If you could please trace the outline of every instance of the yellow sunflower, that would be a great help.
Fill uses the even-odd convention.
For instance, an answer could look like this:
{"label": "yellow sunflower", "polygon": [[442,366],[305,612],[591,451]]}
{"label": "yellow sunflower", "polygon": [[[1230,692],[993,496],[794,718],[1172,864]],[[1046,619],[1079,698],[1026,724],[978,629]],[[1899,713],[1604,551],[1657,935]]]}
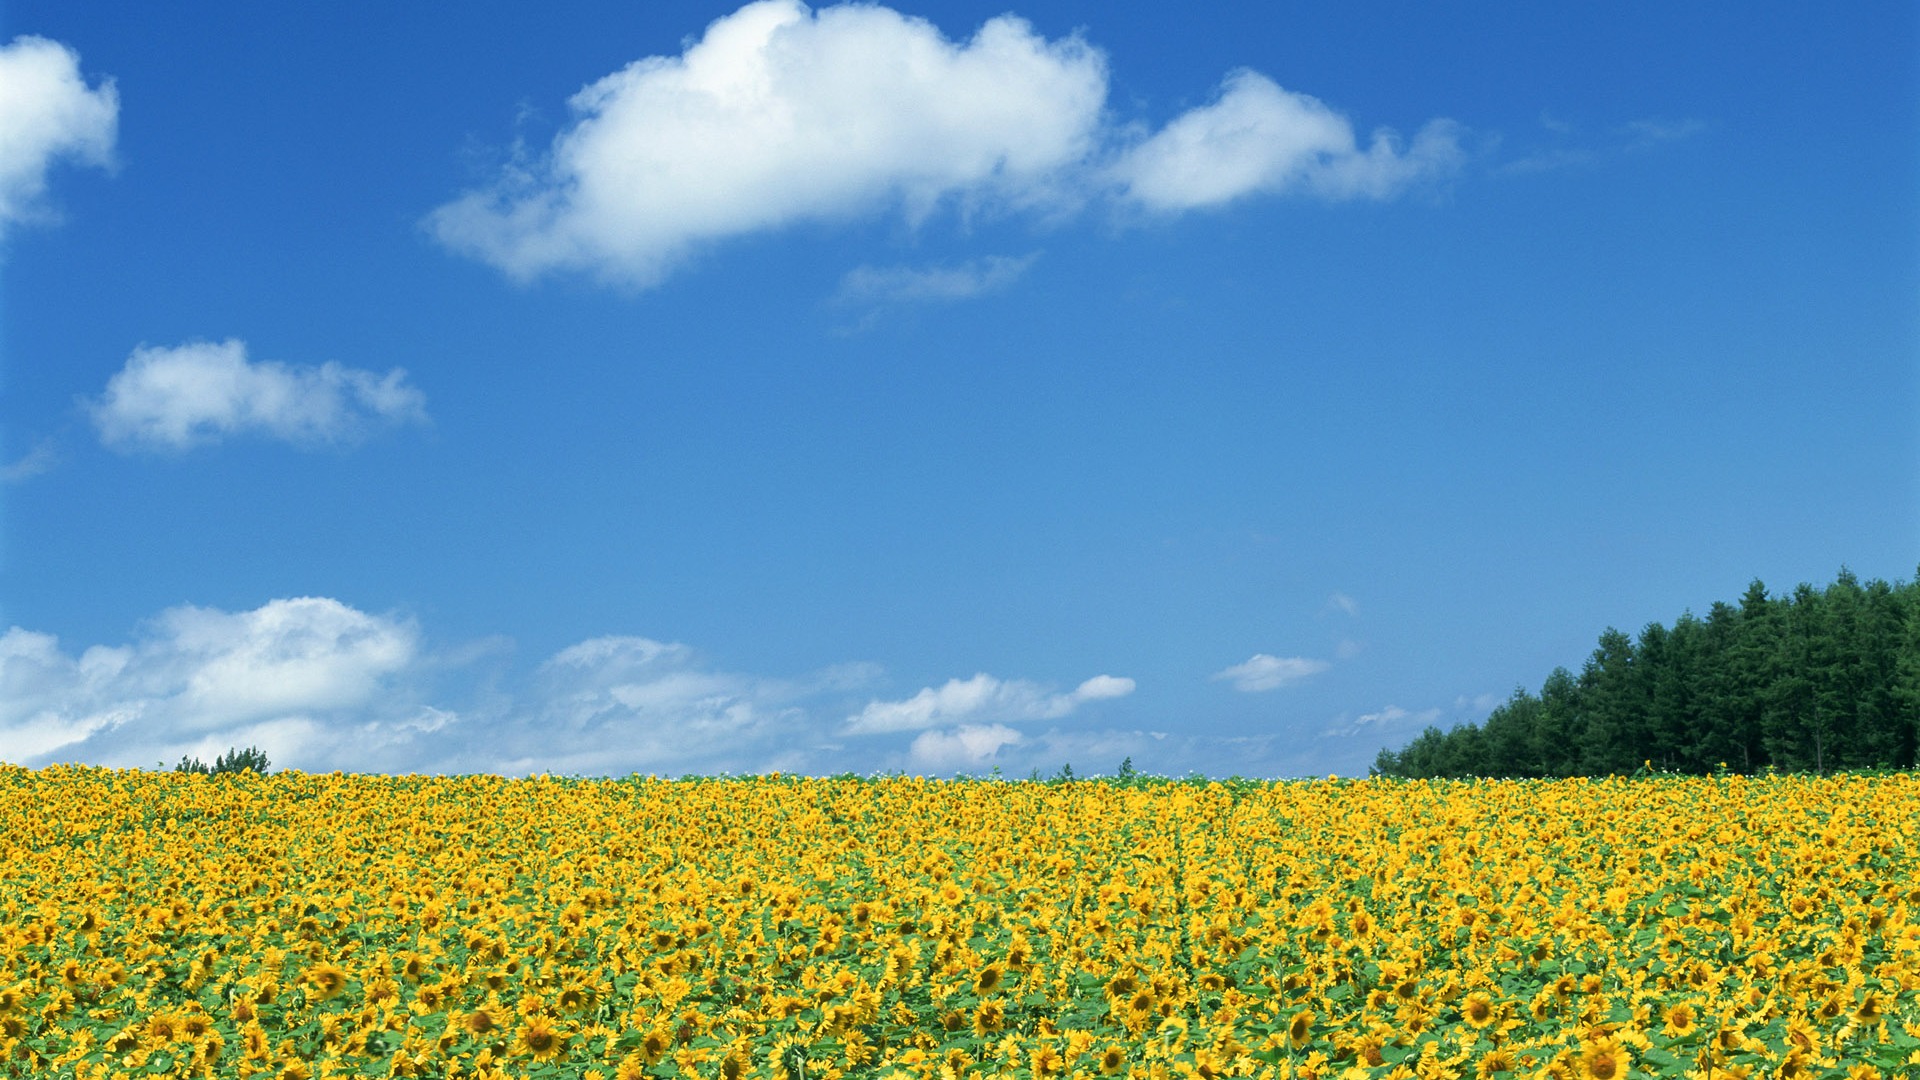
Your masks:
{"label": "yellow sunflower", "polygon": [[538,1061],[548,1061],[558,1057],[564,1048],[565,1039],[547,1018],[542,1016],[532,1016],[522,1025],[518,1034],[517,1046]]}
{"label": "yellow sunflower", "polygon": [[312,967],[305,974],[304,981],[312,989],[318,1000],[324,1001],[336,998],[346,987],[348,979],[346,970],[335,963],[323,962]]}
{"label": "yellow sunflower", "polygon": [[1290,1047],[1296,1051],[1302,1049],[1311,1041],[1315,1019],[1314,1013],[1309,1010],[1304,1010],[1292,1016],[1287,1028],[1287,1041]]}
{"label": "yellow sunflower", "polygon": [[1610,1036],[1605,1036],[1584,1043],[1576,1059],[1573,1076],[1578,1080],[1622,1080],[1627,1076],[1630,1062],[1627,1051],[1618,1039]]}
{"label": "yellow sunflower", "polygon": [[1476,1080],[1488,1080],[1500,1073],[1509,1073],[1515,1071],[1518,1065],[1515,1055],[1507,1048],[1499,1048],[1488,1052],[1480,1058],[1476,1065]]}
{"label": "yellow sunflower", "polygon": [[1684,1002],[1670,1006],[1665,1011],[1662,1033],[1669,1038],[1683,1038],[1693,1034],[1697,1030],[1698,1020],[1697,1012],[1691,1004]]}
{"label": "yellow sunflower", "polygon": [[995,963],[982,968],[974,979],[973,990],[976,995],[984,995],[994,992],[1002,986],[1006,975],[1006,968],[1003,964]]}
{"label": "yellow sunflower", "polygon": [[982,1003],[974,1010],[972,1026],[976,1036],[981,1037],[1000,1032],[1003,1028],[1005,1021],[1004,1009],[999,1001],[991,1000]]}
{"label": "yellow sunflower", "polygon": [[1484,1029],[1492,1024],[1497,1018],[1497,1009],[1491,996],[1482,990],[1470,993],[1462,1007],[1462,1018],[1475,1029]]}

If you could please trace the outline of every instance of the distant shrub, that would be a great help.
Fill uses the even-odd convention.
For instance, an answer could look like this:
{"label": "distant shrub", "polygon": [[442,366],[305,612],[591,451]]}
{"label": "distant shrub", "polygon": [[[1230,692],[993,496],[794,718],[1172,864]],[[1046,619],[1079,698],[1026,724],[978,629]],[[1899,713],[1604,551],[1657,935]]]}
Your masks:
{"label": "distant shrub", "polygon": [[231,749],[217,758],[214,763],[210,766],[196,758],[183,755],[182,759],[174,768],[175,772],[208,775],[249,771],[263,775],[268,771],[269,762],[266,754],[258,748],[249,747],[245,749]]}

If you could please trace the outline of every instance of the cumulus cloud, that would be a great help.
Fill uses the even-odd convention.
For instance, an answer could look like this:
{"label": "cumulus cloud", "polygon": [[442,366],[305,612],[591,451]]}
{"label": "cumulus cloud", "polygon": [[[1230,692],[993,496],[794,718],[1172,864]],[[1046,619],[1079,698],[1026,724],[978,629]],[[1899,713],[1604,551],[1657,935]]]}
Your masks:
{"label": "cumulus cloud", "polygon": [[1215,680],[1230,680],[1236,689],[1245,692],[1256,692],[1272,690],[1325,671],[1331,666],[1327,661],[1300,657],[1277,657],[1266,654],[1255,654],[1245,662],[1225,669],[1211,676]]}
{"label": "cumulus cloud", "polygon": [[124,644],[68,648],[52,635],[14,627],[0,635],[0,762],[39,766],[62,760],[144,768],[189,754],[209,761],[231,747],[259,746],[279,768],[386,772],[609,775],[787,771],[817,774],[902,767],[928,776],[1000,766],[1011,777],[1073,764],[1080,775],[1114,771],[1125,758],[1146,773],[1269,776],[1363,773],[1379,748],[1441,715],[1392,706],[1354,718],[1342,717],[1320,735],[1285,724],[1255,736],[1034,724],[1063,718],[1085,704],[1132,693],[1132,680],[1100,675],[1063,694],[985,676],[951,682],[901,702],[874,702],[852,719],[873,725],[856,733],[847,717],[880,674],[871,664],[838,665],[792,679],[726,670],[685,644],[634,636],[600,636],[562,648],[511,681],[483,668],[511,651],[499,639],[435,649],[409,618],[369,613],[328,597],[294,597],[240,612],[181,605],[150,619]]}
{"label": "cumulus cloud", "polygon": [[121,765],[147,765],[188,752],[210,757],[233,745],[258,745],[276,760],[323,751],[329,729],[347,723],[366,740],[357,750],[365,752],[396,732],[420,726],[422,715],[397,692],[399,680],[417,660],[417,633],[409,621],[363,613],[329,598],[305,597],[272,601],[253,611],[234,613],[188,606],[169,609],[147,625],[134,643],[120,647],[93,646],[73,656],[53,636],[13,627],[0,637],[0,760],[30,764],[57,758]]}
{"label": "cumulus cloud", "polygon": [[405,370],[396,368],[382,375],[330,361],[318,367],[248,360],[245,343],[231,339],[221,343],[193,342],[175,347],[140,347],[133,352],[123,369],[110,378],[103,398],[87,405],[102,442],[115,448],[179,451],[232,435],[255,433],[299,444],[350,441],[372,426],[425,420],[424,395],[407,383]]}
{"label": "cumulus cloud", "polygon": [[998,723],[985,725],[964,724],[950,730],[938,731],[925,731],[916,736],[908,750],[908,762],[916,769],[937,773],[953,769],[978,766],[993,759],[1002,748],[1019,744],[1024,741],[1023,735],[1014,728]]}
{"label": "cumulus cloud", "polygon": [[[279,599],[244,613],[188,606],[170,609],[144,624],[131,644],[67,650],[54,636],[14,627],[0,637],[0,761],[31,765],[71,760],[119,766],[149,766],[190,754],[209,761],[231,747],[258,745],[276,766],[316,770],[507,774],[755,771],[805,768],[833,750],[824,711],[808,707],[821,698],[836,700],[872,684],[871,665],[840,665],[794,680],[716,671],[687,646],[637,637],[601,637],[572,644],[538,665],[531,678],[507,691],[473,667],[503,653],[500,641],[430,653],[411,620],[370,614],[329,598]],[[450,692],[436,682],[457,674],[469,685]]]}
{"label": "cumulus cloud", "polygon": [[861,266],[847,273],[839,284],[838,299],[850,303],[906,303],[956,301],[1003,290],[1023,275],[1039,256],[1035,253],[1022,257],[990,256],[972,260],[953,266],[915,267],[902,266],[880,267]]}
{"label": "cumulus cloud", "polygon": [[432,213],[427,224],[443,242],[524,279],[554,268],[589,268],[642,287],[657,282],[698,243],[806,220],[839,218],[894,206],[919,219],[947,200],[1028,205],[1052,199],[1062,168],[1092,152],[1106,88],[1105,60],[1077,37],[1049,42],[1012,15],[991,19],[966,43],[949,42],[932,23],[874,5],[844,5],[813,12],[795,0],[762,0],[716,21],[678,57],[648,57],[586,87],[569,101],[575,119],[541,160],[510,169],[492,189],[474,191]]}
{"label": "cumulus cloud", "polygon": [[925,687],[911,698],[895,701],[871,701],[861,712],[847,718],[843,730],[849,734],[875,734],[926,729],[948,724],[1053,719],[1068,715],[1087,702],[1122,697],[1136,688],[1133,679],[1101,675],[1088,679],[1069,693],[1050,693],[1037,684],[1022,680],[1001,680],[981,672],[968,679],[952,679],[939,688]]}
{"label": "cumulus cloud", "polygon": [[[715,21],[678,56],[649,56],[587,86],[570,100],[573,118],[543,153],[520,153],[493,183],[437,208],[425,224],[442,243],[526,281],[551,270],[583,270],[639,288],[656,284],[702,247],[724,239],[804,222],[900,213],[915,225],[944,205],[971,212],[1028,210],[1058,217],[1095,198],[1166,213],[1215,206],[1255,193],[1298,193],[1324,198],[1385,198],[1459,165],[1458,130],[1445,120],[1429,123],[1408,146],[1383,129],[1362,149],[1348,120],[1314,98],[1283,90],[1264,75],[1245,70],[1228,75],[1215,101],[1178,117],[1157,133],[1133,135],[1107,115],[1108,76],[1105,55],[1077,35],[1049,41],[1012,14],[993,18],[965,42],[950,41],[932,24],[871,3],[811,9],[796,0],[761,0]],[[928,297],[984,288],[993,276],[974,271],[875,280]]]}
{"label": "cumulus cloud", "polygon": [[764,766],[786,743],[810,741],[806,712],[796,704],[819,686],[721,671],[705,666],[689,646],[630,636],[611,636],[587,640],[563,650],[541,665],[537,684],[514,724],[496,726],[489,750],[497,770],[511,772],[749,771]]}
{"label": "cumulus cloud", "polygon": [[0,48],[0,237],[11,224],[40,217],[48,170],[58,160],[103,167],[111,166],[117,128],[118,96],[110,78],[90,88],[80,71],[78,54],[63,44],[35,36],[20,36]]}
{"label": "cumulus cloud", "polygon": [[1350,121],[1316,98],[1285,90],[1264,75],[1243,68],[1226,77],[1216,101],[1183,114],[1124,154],[1112,170],[1127,198],[1155,211],[1176,211],[1220,205],[1253,194],[1297,191],[1333,199],[1392,197],[1415,182],[1456,171],[1464,159],[1457,126],[1446,120],[1430,122],[1406,148],[1391,130],[1376,131],[1366,149],[1360,148]]}

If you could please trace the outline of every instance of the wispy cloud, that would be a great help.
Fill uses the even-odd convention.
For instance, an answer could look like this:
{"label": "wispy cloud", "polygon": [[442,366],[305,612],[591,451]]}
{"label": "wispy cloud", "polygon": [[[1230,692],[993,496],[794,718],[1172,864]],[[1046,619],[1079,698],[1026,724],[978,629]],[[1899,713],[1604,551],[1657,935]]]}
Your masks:
{"label": "wispy cloud", "polygon": [[957,301],[1004,290],[1024,274],[1038,258],[1038,252],[1021,257],[987,256],[952,265],[921,267],[900,266],[880,267],[860,266],[844,275],[835,296],[842,303],[889,304]]}
{"label": "wispy cloud", "polygon": [[1261,692],[1276,689],[1326,671],[1332,665],[1324,660],[1300,657],[1278,657],[1267,654],[1255,654],[1248,660],[1215,673],[1211,679],[1231,681],[1235,689],[1244,692]]}
{"label": "wispy cloud", "polygon": [[35,444],[34,448],[19,459],[0,468],[0,482],[18,483],[50,471],[59,462],[59,454],[52,439],[44,439]]}
{"label": "wispy cloud", "polygon": [[89,87],[80,70],[78,54],[66,45],[36,36],[19,36],[0,48],[0,238],[12,224],[47,217],[43,199],[50,167],[60,161],[110,168],[117,132],[118,96],[111,78]]}
{"label": "wispy cloud", "polygon": [[396,368],[383,375],[330,362],[317,367],[248,360],[245,343],[232,339],[221,343],[193,342],[175,347],[142,347],[134,350],[124,368],[110,379],[102,398],[86,405],[103,444],[120,449],[179,451],[234,435],[258,434],[298,444],[342,442],[360,437],[372,425],[425,421],[424,396],[406,382],[406,371]]}
{"label": "wispy cloud", "polygon": [[1617,125],[1598,136],[1583,136],[1575,124],[1542,114],[1541,125],[1552,137],[1552,144],[1536,147],[1495,167],[1497,173],[1534,173],[1594,166],[1623,156],[1647,151],[1659,146],[1692,138],[1707,129],[1706,123],[1693,119],[1640,119]]}
{"label": "wispy cloud", "polygon": [[1371,740],[1380,740],[1382,747],[1402,735],[1414,734],[1437,721],[1442,716],[1442,709],[1431,708],[1415,712],[1390,704],[1379,710],[1352,717],[1342,716],[1320,733],[1323,739],[1354,739],[1364,736]]}
{"label": "wispy cloud", "polygon": [[[543,153],[519,153],[492,183],[438,207],[424,224],[445,245],[526,281],[552,271],[580,270],[639,289],[656,285],[696,252],[715,243],[804,221],[835,221],[897,213],[916,227],[944,206],[967,214],[1033,212],[1055,219],[1095,200],[1166,214],[1219,205],[1257,193],[1293,193],[1328,199],[1385,198],[1459,167],[1458,127],[1444,120],[1430,123],[1405,147],[1393,132],[1377,131],[1363,149],[1348,120],[1317,99],[1287,91],[1256,71],[1231,72],[1214,100],[1149,133],[1115,124],[1107,112],[1108,74],[1106,55],[1076,34],[1051,41],[1012,14],[989,19],[965,42],[949,41],[934,24],[873,3],[811,9],[797,0],[759,0],[715,21],[677,56],[648,56],[587,86],[569,101],[574,117]],[[994,284],[994,273],[960,271],[877,278],[868,286],[928,298],[974,293]]]}
{"label": "wispy cloud", "polygon": [[1023,680],[1002,680],[981,672],[966,680],[952,679],[940,687],[927,687],[905,700],[872,701],[857,714],[848,717],[842,729],[848,734],[872,734],[918,730],[951,724],[1052,719],[1067,716],[1088,702],[1128,696],[1136,688],[1133,679],[1103,675],[1088,678],[1071,692],[1054,693],[1037,684]]}

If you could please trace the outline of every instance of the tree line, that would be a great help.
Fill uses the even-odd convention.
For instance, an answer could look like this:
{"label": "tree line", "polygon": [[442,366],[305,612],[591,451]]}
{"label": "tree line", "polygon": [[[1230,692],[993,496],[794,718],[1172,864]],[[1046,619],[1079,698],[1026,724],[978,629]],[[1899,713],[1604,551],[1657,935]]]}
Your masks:
{"label": "tree line", "polygon": [[1609,627],[1578,674],[1556,667],[1536,694],[1520,687],[1481,724],[1464,724],[1444,732],[1432,726],[1400,750],[1381,750],[1372,772],[1384,776],[1541,778],[1631,773],[1645,766],[1678,773],[1793,771],[1914,767],[1920,726],[1920,574],[1912,583],[1861,582],[1843,567],[1833,583],[1820,589],[1805,583],[1776,598],[1756,579],[1736,604],[1715,601],[1704,620],[1684,612],[1671,628],[1650,622],[1636,639]]}

